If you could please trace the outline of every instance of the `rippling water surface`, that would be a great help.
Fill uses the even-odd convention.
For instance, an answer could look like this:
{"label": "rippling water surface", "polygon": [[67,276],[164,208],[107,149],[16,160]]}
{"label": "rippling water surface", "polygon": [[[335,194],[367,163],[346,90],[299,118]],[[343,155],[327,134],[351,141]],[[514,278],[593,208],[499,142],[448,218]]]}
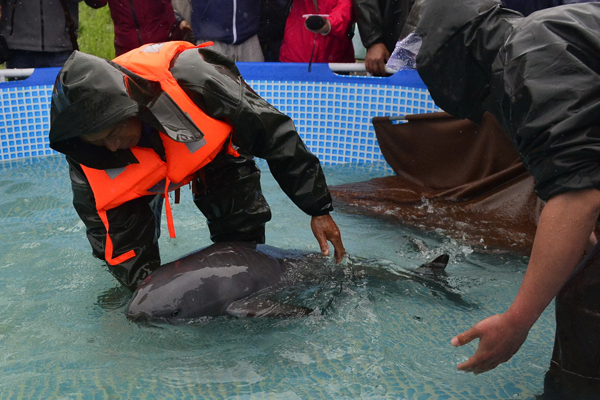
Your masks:
{"label": "rippling water surface", "polygon": [[[533,399],[542,392],[544,374],[548,366],[553,342],[554,326],[552,309],[546,311],[533,329],[523,348],[512,360],[489,373],[477,376],[456,372],[456,364],[464,360],[475,350],[475,344],[456,349],[450,345],[450,339],[482,318],[507,309],[525,272],[526,259],[519,256],[480,254],[441,233],[423,233],[355,215],[335,213],[334,217],[342,231],[345,245],[352,257],[368,260],[372,267],[395,271],[408,271],[442,253],[450,254],[447,283],[468,305],[452,302],[439,291],[420,282],[404,279],[396,281],[362,280],[309,287],[298,296],[304,301],[327,305],[319,313],[300,319],[208,319],[192,325],[152,327],[134,324],[123,316],[129,296],[91,254],[83,226],[72,208],[66,162],[55,155],[35,162],[22,161],[0,167],[0,398],[178,398],[305,399],[322,398],[345,399]],[[307,217],[286,198],[264,166],[264,190],[275,214],[268,226],[266,243],[283,248],[318,251]],[[202,216],[192,203],[189,193],[182,193],[182,203],[173,208],[178,239],[170,239],[164,231],[160,249],[165,262],[211,243]],[[360,181],[385,174],[382,170],[347,166],[325,167],[329,184]]]}

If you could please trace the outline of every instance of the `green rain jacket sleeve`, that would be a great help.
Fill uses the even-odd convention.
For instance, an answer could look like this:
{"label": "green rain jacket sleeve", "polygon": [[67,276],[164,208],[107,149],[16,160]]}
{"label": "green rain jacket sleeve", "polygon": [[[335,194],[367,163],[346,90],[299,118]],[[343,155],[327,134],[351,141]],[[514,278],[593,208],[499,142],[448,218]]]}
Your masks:
{"label": "green rain jacket sleeve", "polygon": [[273,175],[284,192],[301,210],[312,216],[324,215],[333,210],[332,201],[319,160],[305,146],[298,134],[291,118],[280,112],[257,94],[246,84],[233,62],[213,51],[204,48],[183,51],[170,70],[180,85],[195,103],[208,114],[233,125],[232,143],[240,150],[266,160]]}

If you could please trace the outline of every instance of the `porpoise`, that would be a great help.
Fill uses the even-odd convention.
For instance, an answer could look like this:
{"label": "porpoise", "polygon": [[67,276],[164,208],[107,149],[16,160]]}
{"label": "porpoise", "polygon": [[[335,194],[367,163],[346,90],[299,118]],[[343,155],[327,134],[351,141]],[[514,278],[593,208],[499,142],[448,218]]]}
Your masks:
{"label": "porpoise", "polygon": [[[305,307],[281,303],[274,300],[269,295],[282,288],[306,279],[307,274],[315,274],[330,267],[326,266],[326,258],[320,255],[281,250],[271,246],[239,242],[217,243],[161,266],[147,277],[135,291],[126,312],[127,318],[137,321],[176,323],[202,318],[228,315],[239,317],[295,317],[309,314],[312,310]],[[423,265],[408,275],[388,272],[378,269],[374,273],[378,279],[396,280],[412,278],[438,290],[445,290],[443,279],[449,258],[445,253],[429,263]],[[352,269],[352,274],[371,274],[360,267]],[[452,299],[461,296],[448,290],[446,296]]]}

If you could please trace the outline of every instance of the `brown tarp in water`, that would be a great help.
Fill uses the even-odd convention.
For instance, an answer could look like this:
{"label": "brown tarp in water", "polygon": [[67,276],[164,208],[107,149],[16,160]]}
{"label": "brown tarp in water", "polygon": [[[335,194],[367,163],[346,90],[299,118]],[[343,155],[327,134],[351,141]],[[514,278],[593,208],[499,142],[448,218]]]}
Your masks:
{"label": "brown tarp in water", "polygon": [[387,117],[375,117],[373,121],[381,152],[397,175],[330,187],[336,207],[342,211],[395,220],[399,223],[424,229],[443,229],[448,236],[458,238],[468,244],[494,250],[509,250],[520,254],[529,255],[542,203],[533,192],[533,178],[525,169],[509,139],[491,114],[486,114],[480,127],[471,121],[456,119],[445,113],[406,115],[406,123],[395,123]]}

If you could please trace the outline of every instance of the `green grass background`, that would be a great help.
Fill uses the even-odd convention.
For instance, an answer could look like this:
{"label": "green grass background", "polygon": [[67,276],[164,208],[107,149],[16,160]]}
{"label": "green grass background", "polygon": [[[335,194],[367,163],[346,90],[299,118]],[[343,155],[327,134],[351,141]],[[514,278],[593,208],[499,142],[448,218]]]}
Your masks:
{"label": "green grass background", "polygon": [[87,53],[108,59],[112,59],[115,57],[114,42],[114,28],[108,6],[103,7],[99,9],[94,9],[86,5],[85,2],[79,2],[79,22],[78,43],[81,51]]}

